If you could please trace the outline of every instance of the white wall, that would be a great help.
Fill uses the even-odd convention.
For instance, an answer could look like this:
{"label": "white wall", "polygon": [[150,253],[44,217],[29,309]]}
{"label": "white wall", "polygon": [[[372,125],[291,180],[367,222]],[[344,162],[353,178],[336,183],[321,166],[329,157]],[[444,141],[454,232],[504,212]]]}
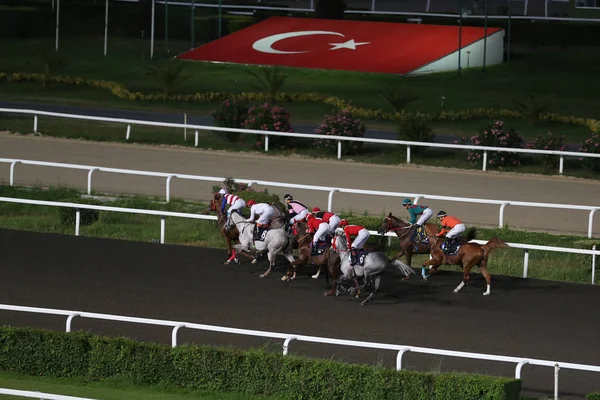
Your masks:
{"label": "white wall", "polygon": [[[486,47],[486,66],[502,64],[504,55],[504,37],[505,31],[501,30],[488,36]],[[409,75],[417,75],[449,71],[458,71],[458,50],[442,58],[424,66],[408,74]],[[474,43],[461,49],[461,65],[463,69],[483,66],[484,40],[482,39]]]}

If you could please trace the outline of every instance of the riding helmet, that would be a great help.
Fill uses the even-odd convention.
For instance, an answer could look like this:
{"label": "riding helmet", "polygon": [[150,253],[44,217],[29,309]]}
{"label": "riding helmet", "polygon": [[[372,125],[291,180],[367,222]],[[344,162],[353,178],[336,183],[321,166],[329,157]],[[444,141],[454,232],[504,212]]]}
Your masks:
{"label": "riding helmet", "polygon": [[348,225],[348,221],[345,219],[343,219],[341,220],[339,225],[342,227],[344,227]]}
{"label": "riding helmet", "polygon": [[253,200],[249,200],[247,204],[248,207],[250,207],[256,204],[256,201],[252,199]]}
{"label": "riding helmet", "polygon": [[227,194],[227,190],[224,188],[223,188],[219,190],[219,194],[222,195],[223,195]]}
{"label": "riding helmet", "polygon": [[437,217],[440,218],[447,216],[447,213],[444,211],[440,211],[437,213]]}
{"label": "riding helmet", "polygon": [[412,205],[412,201],[408,198],[404,198],[406,199],[403,199],[402,204],[403,205]]}
{"label": "riding helmet", "polygon": [[322,210],[318,207],[314,207],[312,210],[313,213],[319,212]]}
{"label": "riding helmet", "polygon": [[293,200],[293,196],[290,194],[285,194],[283,198],[285,202],[286,201],[289,200]]}

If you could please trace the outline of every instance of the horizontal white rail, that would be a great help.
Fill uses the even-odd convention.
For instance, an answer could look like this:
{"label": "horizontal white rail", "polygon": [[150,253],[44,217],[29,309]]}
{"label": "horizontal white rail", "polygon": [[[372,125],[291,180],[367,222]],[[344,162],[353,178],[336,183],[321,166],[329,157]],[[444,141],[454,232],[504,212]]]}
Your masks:
{"label": "horizontal white rail", "polygon": [[45,393],[34,391],[28,391],[0,388],[0,394],[15,396],[40,399],[45,400],[91,400],[93,399],[77,397]]}
{"label": "horizontal white rail", "polygon": [[420,347],[401,344],[392,344],[319,337],[288,333],[281,333],[225,327],[177,321],[122,316],[107,314],[55,309],[0,304],[0,310],[67,316],[65,332],[71,332],[73,319],[77,317],[103,320],[172,327],[171,338],[171,346],[176,348],[178,331],[183,328],[223,333],[283,340],[282,352],[284,356],[289,354],[290,344],[293,340],[305,342],[364,348],[396,351],[396,370],[402,370],[402,356],[408,352],[471,359],[511,363],[516,364],[514,378],[520,379],[523,366],[527,364],[554,368],[554,388],[557,395],[558,385],[559,369],[567,369],[581,371],[600,372],[600,366],[546,360],[522,357],[506,356]]}
{"label": "horizontal white rail", "polygon": [[[168,0],[168,6],[198,7],[203,8],[214,8],[250,10],[266,10],[296,12],[314,12],[314,0],[310,0],[310,7],[305,8],[293,7],[279,7],[248,5],[226,4],[196,3],[175,1]],[[437,13],[429,12],[430,6],[430,1],[424,4],[425,12],[376,10],[377,5],[376,0],[372,0],[370,10],[345,10],[346,14],[388,15],[396,15],[449,18],[458,18],[460,14],[448,13]],[[600,22],[600,19],[592,18],[548,17],[548,0],[545,0],[545,9],[544,16],[533,16],[527,15],[527,4],[524,8],[524,15],[510,15],[513,20],[548,21],[581,22]],[[474,19],[485,19],[485,15],[473,14],[463,14],[463,18]],[[509,19],[509,15],[488,15],[487,19]],[[156,3],[164,5],[165,0],[158,0]],[[136,2],[140,0],[121,0],[119,1]]]}
{"label": "horizontal white rail", "polygon": [[[509,206],[518,207],[550,208],[589,211],[587,235],[591,239],[593,235],[593,225],[595,213],[600,210],[600,206],[592,206],[565,204],[544,203],[502,200],[482,199],[424,194],[416,193],[380,191],[346,188],[319,186],[246,179],[234,179],[238,182],[255,185],[301,189],[328,192],[328,210],[331,211],[333,207],[333,196],[336,192],[340,193],[361,194],[376,196],[401,197],[413,197],[415,204],[422,199],[436,200],[477,204],[500,205],[498,227],[502,228],[504,224],[505,209]],[[215,182],[221,183],[227,178],[172,173],[156,172],[74,164],[27,160],[7,158],[0,158],[0,163],[10,163],[10,185],[14,186],[15,167],[19,164],[83,170],[88,171],[87,182],[87,191],[90,195],[92,191],[92,176],[94,172],[102,172],[166,178],[166,202],[170,201],[171,195],[171,183],[174,178],[188,180]]]}
{"label": "horizontal white rail", "polygon": [[218,127],[214,126],[197,125],[130,119],[103,117],[61,113],[24,109],[0,108],[0,112],[32,115],[34,116],[33,131],[38,133],[38,115],[92,121],[97,121],[127,124],[125,139],[129,140],[131,133],[131,125],[154,126],[174,128],[195,129],[195,147],[199,144],[198,135],[198,130],[228,132],[247,134],[260,135],[265,137],[265,152],[269,151],[269,136],[283,136],[304,139],[317,139],[337,141],[337,158],[342,159],[342,142],[357,142],[399,145],[406,146],[407,156],[406,160],[407,164],[411,163],[411,146],[483,151],[482,171],[487,171],[487,159],[488,152],[498,152],[555,155],[559,157],[559,174],[563,174],[565,157],[590,158],[600,158],[600,154],[593,154],[582,152],[499,147],[423,142],[384,139],[347,137],[343,136],[322,135],[307,133],[293,133],[258,130]]}
{"label": "horizontal white rail", "polygon": [[[0,202],[58,207],[68,207],[76,209],[75,230],[75,235],[79,237],[80,229],[80,217],[81,209],[90,209],[95,210],[139,214],[161,216],[160,229],[160,243],[164,245],[165,241],[166,222],[164,217],[173,217],[212,220],[217,220],[217,216],[154,210],[136,209],[85,204],[64,202],[25,199],[5,197],[0,197]],[[592,250],[545,246],[515,243],[506,243],[511,247],[525,249],[523,269],[523,278],[527,278],[527,274],[529,263],[529,250],[537,250],[566,253],[585,254],[592,255],[592,272],[591,283],[595,285],[595,268],[596,256],[600,256],[600,250],[596,250],[595,245]],[[385,235],[379,235],[377,231],[369,231],[371,235],[380,236],[385,236],[391,239],[397,235],[388,231]],[[487,241],[473,241],[483,244]]]}

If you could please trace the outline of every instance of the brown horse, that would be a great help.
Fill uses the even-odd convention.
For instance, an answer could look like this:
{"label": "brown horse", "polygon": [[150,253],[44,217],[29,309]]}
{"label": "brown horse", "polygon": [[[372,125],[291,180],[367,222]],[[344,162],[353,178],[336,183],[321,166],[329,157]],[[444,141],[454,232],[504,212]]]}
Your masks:
{"label": "brown horse", "polygon": [[[390,214],[382,221],[378,232],[381,236],[388,232],[394,232],[400,240],[400,251],[397,253],[396,258],[406,256],[407,265],[411,266],[412,256],[414,254],[430,254],[430,243],[429,241],[414,243],[412,239],[413,233],[417,226]],[[438,231],[438,225],[431,223],[424,224],[426,234],[429,238],[434,237]]]}
{"label": "brown horse", "polygon": [[227,220],[227,215],[221,212],[220,204],[220,200],[214,197],[209,204],[208,211],[216,212],[218,218],[217,223],[221,236],[225,238],[228,250],[228,260],[223,263],[228,265],[232,262],[239,264],[239,260],[235,251],[232,246],[232,242],[239,240],[239,232],[237,228],[234,223],[228,230],[225,229],[225,225]]}
{"label": "brown horse", "polygon": [[311,264],[317,266],[318,270],[316,274],[311,277],[316,280],[321,273],[321,269],[325,269],[326,275],[327,285],[329,285],[329,278],[334,271],[336,263],[338,270],[340,264],[339,255],[335,252],[331,251],[331,248],[327,248],[324,252],[318,255],[311,255],[311,245],[313,238],[313,234],[309,232],[307,223],[303,221],[299,221],[293,224],[292,231],[297,243],[298,256],[295,261],[291,263],[288,272],[281,279],[285,281],[296,279],[296,272],[298,267]]}
{"label": "brown horse", "polygon": [[[487,269],[488,258],[493,249],[509,247],[502,239],[495,237],[489,240],[486,244],[482,245],[475,243],[466,242],[460,245],[459,252],[455,255],[448,255],[440,248],[445,239],[444,237],[437,237],[431,244],[431,252],[430,250],[431,259],[422,264],[424,269],[427,266],[433,266],[430,274],[435,272],[441,264],[462,266],[463,272],[463,279],[459,285],[454,289],[454,293],[458,293],[462,289],[465,284],[469,285],[470,277],[470,272],[473,266],[478,266],[486,281],[487,285],[487,290],[482,295],[489,295],[491,288],[491,276]],[[428,275],[422,275],[425,281],[428,279]],[[469,234],[466,239],[469,240]]]}

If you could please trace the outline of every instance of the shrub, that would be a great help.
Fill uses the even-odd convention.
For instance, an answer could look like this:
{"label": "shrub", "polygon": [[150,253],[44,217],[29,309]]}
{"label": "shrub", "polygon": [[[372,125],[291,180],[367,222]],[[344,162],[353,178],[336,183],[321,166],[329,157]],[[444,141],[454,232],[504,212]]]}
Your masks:
{"label": "shrub", "polygon": [[[581,144],[579,151],[582,152],[592,154],[600,154],[600,133],[594,133],[591,137]],[[600,171],[600,158],[589,158],[581,158],[584,162],[585,165],[591,168],[595,171]]]}
{"label": "shrub", "polygon": [[[234,128],[243,128],[244,124],[248,115],[248,108],[244,102],[236,100],[228,100],[228,99],[222,102],[218,110],[213,112],[212,115],[215,125],[219,127]],[[224,132],[216,131],[216,133],[225,140],[229,142],[234,142],[238,140],[241,134],[238,132]]]}
{"label": "shrub", "polygon": [[[59,210],[59,219],[61,224],[68,226],[74,226],[76,219],[76,208],[60,207]],[[99,220],[100,210],[80,209],[80,225],[85,226],[90,225]],[[80,203],[85,204],[92,204],[99,205],[100,203],[96,201],[80,201]]]}
{"label": "shrub", "polygon": [[[485,146],[515,148],[523,147],[523,140],[521,135],[513,129],[508,129],[502,121],[497,121],[484,127],[480,133],[469,138],[463,137],[458,141],[462,144],[470,144],[478,146]],[[519,153],[515,153],[488,151],[488,165],[492,168],[501,168],[507,166],[516,166],[520,165]],[[483,155],[483,151],[477,150],[469,150],[467,158],[473,165],[481,165]]]}
{"label": "shrub", "polygon": [[[600,250],[600,239],[585,239],[573,242],[573,247],[586,250],[592,250],[594,245],[596,246],[596,250]],[[582,254],[575,254],[575,257],[578,267],[586,271],[591,271],[592,263],[592,255]]]}
{"label": "shrub", "polygon": [[315,14],[317,18],[330,19],[344,19],[344,13],[347,7],[347,4],[345,0],[317,0],[315,7]]}
{"label": "shrub", "polygon": [[[315,134],[324,135],[354,137],[363,137],[366,129],[363,123],[358,119],[355,118],[349,109],[344,109],[339,111],[334,115],[327,115],[319,127],[313,131]],[[359,154],[363,147],[363,142],[350,142],[344,141],[342,144],[342,153],[346,155],[353,154]],[[332,140],[315,139],[314,144],[317,147],[326,149],[336,153],[337,151],[337,142]]]}
{"label": "shrub", "polygon": [[588,393],[590,394],[586,395],[586,400],[600,400],[600,392],[594,392],[592,393]]}
{"label": "shrub", "polygon": [[[247,119],[244,122],[244,128],[249,129],[270,131],[283,132],[293,132],[290,122],[290,115],[284,108],[277,106],[272,106],[267,103],[262,104],[264,105],[249,107]],[[284,150],[294,146],[293,138],[284,136],[269,136],[269,149],[279,149]],[[247,135],[252,146],[258,149],[262,149],[264,137],[258,139],[250,135]]]}
{"label": "shrub", "polygon": [[[553,135],[550,131],[546,134],[541,134],[537,135],[536,139],[525,146],[530,149],[547,150],[558,150],[562,151],[566,148],[563,143],[565,139],[565,135],[561,136]],[[558,166],[559,160],[559,156],[547,155],[535,155],[534,158],[542,161],[545,166],[549,168],[554,168]]]}
{"label": "shrub", "polygon": [[[399,121],[398,131],[400,140],[404,140],[420,142],[433,142],[435,134],[433,130],[423,118],[415,117],[409,118]],[[411,148],[411,151],[415,154],[421,153],[427,149],[424,147],[416,146]]]}

